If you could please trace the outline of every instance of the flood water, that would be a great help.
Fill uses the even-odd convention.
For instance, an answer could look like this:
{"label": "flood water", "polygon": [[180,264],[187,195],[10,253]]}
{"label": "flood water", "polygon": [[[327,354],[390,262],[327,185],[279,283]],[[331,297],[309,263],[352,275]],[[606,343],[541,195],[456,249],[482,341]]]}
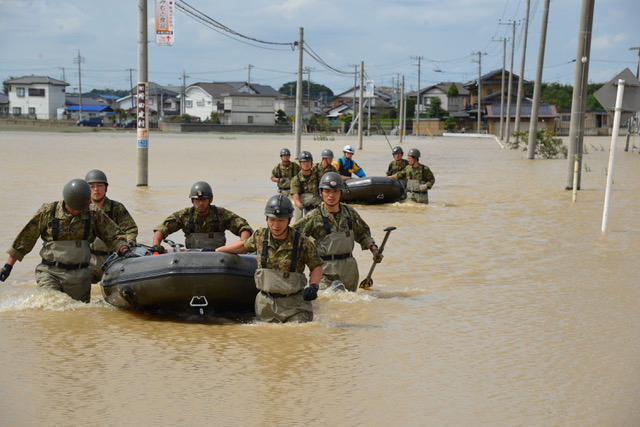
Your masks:
{"label": "flood water", "polygon": [[[503,149],[492,139],[408,137],[402,147],[419,149],[437,178],[428,205],[406,203],[356,207],[380,244],[385,226],[396,226],[387,243],[384,261],[374,269],[372,290],[347,295],[323,291],[314,303],[315,321],[302,325],[274,325],[221,319],[160,318],[116,309],[105,303],[96,284],[89,305],[72,301],[63,294],[38,291],[34,280],[40,242],[0,287],[0,425],[157,425],[466,426],[640,426],[640,273],[637,265],[640,242],[640,160],[637,149],[625,154],[619,141],[608,233],[600,233],[610,138],[587,138],[582,185],[575,204],[565,188],[567,160],[527,160],[524,152]],[[254,227],[264,226],[263,205],[276,190],[269,178],[281,148],[296,149],[294,136],[151,134],[148,187],[136,187],[136,138],[134,132],[42,133],[4,131],[0,133],[0,245],[4,251],[42,203],[60,199],[63,185],[95,168],[105,170],[110,182],[108,196],[125,204],[140,227],[139,243],[151,244],[153,228],[169,214],[189,205],[189,188],[197,180],[207,180],[214,189],[214,202],[245,217]],[[366,137],[354,158],[369,175],[383,175],[391,158],[390,148],[383,136]],[[319,158],[322,149],[330,148],[338,155],[345,144],[358,145],[355,136],[317,140],[304,135],[301,147]],[[368,252],[357,252],[362,280],[372,264]],[[170,237],[181,243],[185,238],[178,232]]]}

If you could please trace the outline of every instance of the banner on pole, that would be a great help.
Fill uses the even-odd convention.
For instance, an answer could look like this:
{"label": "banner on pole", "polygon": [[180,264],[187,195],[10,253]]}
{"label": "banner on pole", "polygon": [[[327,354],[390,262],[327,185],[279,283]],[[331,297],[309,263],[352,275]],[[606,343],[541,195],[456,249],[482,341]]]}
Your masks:
{"label": "banner on pole", "polygon": [[155,0],[156,10],[155,20],[156,26],[156,44],[160,46],[171,46],[174,44],[175,34],[175,2],[172,0]]}
{"label": "banner on pole", "polygon": [[374,96],[374,81],[372,80],[368,80],[366,81],[365,90],[365,94],[364,96],[368,98],[373,98]]}

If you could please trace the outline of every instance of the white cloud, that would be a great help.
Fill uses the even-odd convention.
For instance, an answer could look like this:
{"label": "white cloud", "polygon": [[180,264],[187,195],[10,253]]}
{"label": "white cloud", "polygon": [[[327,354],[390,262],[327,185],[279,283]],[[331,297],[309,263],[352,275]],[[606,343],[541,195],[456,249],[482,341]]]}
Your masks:
{"label": "white cloud", "polygon": [[622,33],[618,34],[607,34],[600,36],[592,38],[592,50],[605,50],[624,45],[626,46],[632,38],[630,34],[626,33]]}

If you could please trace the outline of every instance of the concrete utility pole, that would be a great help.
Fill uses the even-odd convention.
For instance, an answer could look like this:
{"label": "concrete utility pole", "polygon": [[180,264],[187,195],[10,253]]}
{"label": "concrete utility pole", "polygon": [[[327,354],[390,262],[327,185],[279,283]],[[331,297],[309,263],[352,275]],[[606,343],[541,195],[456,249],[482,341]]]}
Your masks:
{"label": "concrete utility pole", "polygon": [[[635,132],[638,133],[638,127],[640,118],[639,113],[637,113],[628,119],[628,126],[626,139],[625,150],[623,151],[627,152],[629,148],[630,136],[633,130],[633,124],[635,120],[636,127]],[[638,63],[636,73],[636,78],[639,78],[640,70],[640,47],[632,47],[628,50],[638,50]]]}
{"label": "concrete utility pole", "polygon": [[400,107],[399,116],[400,120],[399,123],[399,127],[400,143],[402,143],[404,135],[404,131],[405,121],[404,122],[405,108],[404,102],[405,96],[405,85],[404,74],[401,81],[400,102]]}
{"label": "concrete utility pole", "polygon": [[148,50],[147,15],[147,0],[138,0],[138,69],[137,106],[137,186],[148,186],[148,154],[149,132],[148,107]]}
{"label": "concrete utility pole", "polygon": [[546,41],[547,25],[548,21],[549,7],[550,0],[545,0],[543,12],[538,58],[536,75],[535,79],[529,128],[528,155],[528,159],[534,159],[535,155],[537,130],[538,115],[541,92],[542,78]]}
{"label": "concrete utility pole", "polygon": [[303,63],[304,39],[304,27],[299,27],[299,40],[297,44],[298,48],[297,80],[296,89],[296,102],[295,125],[295,134],[296,144],[295,159],[299,159],[301,147],[302,124],[303,118]]}
{"label": "concrete utility pole", "polygon": [[577,160],[579,164],[577,182],[577,189],[580,189],[583,147],[584,121],[588,83],[589,60],[592,30],[594,5],[595,0],[582,0],[582,4],[579,28],[573,90],[571,116],[569,138],[568,161],[568,171],[565,189],[570,190],[573,188],[573,180],[574,162]]}
{"label": "concrete utility pole", "polygon": [[423,56],[414,57],[412,55],[411,59],[418,59],[418,81],[417,100],[415,109],[416,119],[416,129],[414,133],[419,136],[420,134],[420,121],[421,99],[420,87],[421,81],[421,61],[423,58]]}
{"label": "concrete utility pole", "polygon": [[78,49],[78,56],[74,59],[74,63],[79,65],[78,66],[78,70],[79,88],[79,120],[82,120],[83,105],[82,98],[81,77],[81,64],[85,62],[85,58],[80,55],[80,51]]}
{"label": "concrete utility pole", "polygon": [[[524,95],[523,91],[525,66],[526,53],[528,30],[529,16],[530,4],[530,0],[526,0],[526,11],[524,23],[523,37],[522,54],[520,68],[520,72],[518,84],[517,95],[516,115],[514,128],[516,132],[520,132],[521,110],[522,99]],[[519,140],[518,136],[516,140]]]}
{"label": "concrete utility pole", "polygon": [[509,24],[512,25],[511,53],[510,66],[510,72],[508,80],[507,98],[506,121],[505,126],[506,130],[505,135],[505,139],[506,143],[509,143],[510,133],[511,101],[512,101],[512,89],[514,53],[515,43],[515,28],[517,24],[517,21],[513,21]]}
{"label": "concrete utility pole", "polygon": [[180,108],[181,110],[181,115],[186,113],[186,79],[190,77],[191,76],[186,75],[184,70],[183,69],[183,74],[181,78],[182,82],[182,88]]}
{"label": "concrete utility pole", "polygon": [[248,77],[247,84],[250,85],[251,83],[251,70],[254,66],[251,64],[249,64],[244,68],[248,69]]}
{"label": "concrete utility pole", "polygon": [[125,70],[129,71],[130,89],[130,95],[131,93],[131,89],[132,91],[134,87],[133,84],[132,72],[136,70],[130,68]]}
{"label": "concrete utility pole", "polygon": [[64,67],[57,67],[62,70],[62,81],[66,82],[65,69]]}
{"label": "concrete utility pole", "polygon": [[481,76],[482,78],[481,69],[481,60],[482,56],[487,54],[480,51],[476,52],[473,52],[472,55],[478,54],[478,59],[477,61],[479,65],[478,68],[478,83],[477,106],[477,133],[481,133],[481,117],[482,117],[481,113],[482,109],[481,105],[482,91],[482,87]]}
{"label": "concrete utility pole", "polygon": [[363,149],[363,128],[362,124],[363,110],[363,98],[364,92],[363,88],[364,78],[364,63],[365,62],[361,61],[360,66],[360,83],[359,94],[358,117],[358,136],[359,150]]}
{"label": "concrete utility pole", "polygon": [[312,68],[310,67],[305,67],[303,71],[307,73],[307,92],[308,108],[308,112],[311,112],[311,74]]}
{"label": "concrete utility pole", "polygon": [[501,41],[503,45],[503,58],[501,78],[501,91],[500,102],[501,100],[500,109],[500,116],[499,139],[503,141],[504,129],[504,100],[505,80],[504,82],[505,77],[506,57],[506,44],[507,38],[502,37],[502,38],[492,41]]}
{"label": "concrete utility pole", "polygon": [[352,108],[353,112],[352,117],[352,127],[355,123],[356,114],[356,90],[357,86],[358,70],[358,66],[359,65],[356,64],[352,65],[354,68],[354,81],[352,95]]}

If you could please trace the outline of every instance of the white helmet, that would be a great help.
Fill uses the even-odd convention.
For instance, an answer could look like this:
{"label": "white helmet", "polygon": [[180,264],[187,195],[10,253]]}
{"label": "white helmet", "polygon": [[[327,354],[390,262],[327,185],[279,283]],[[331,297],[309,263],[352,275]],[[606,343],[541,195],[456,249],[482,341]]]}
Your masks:
{"label": "white helmet", "polygon": [[343,152],[346,152],[354,154],[355,153],[355,149],[354,147],[350,145],[346,145],[343,149]]}

